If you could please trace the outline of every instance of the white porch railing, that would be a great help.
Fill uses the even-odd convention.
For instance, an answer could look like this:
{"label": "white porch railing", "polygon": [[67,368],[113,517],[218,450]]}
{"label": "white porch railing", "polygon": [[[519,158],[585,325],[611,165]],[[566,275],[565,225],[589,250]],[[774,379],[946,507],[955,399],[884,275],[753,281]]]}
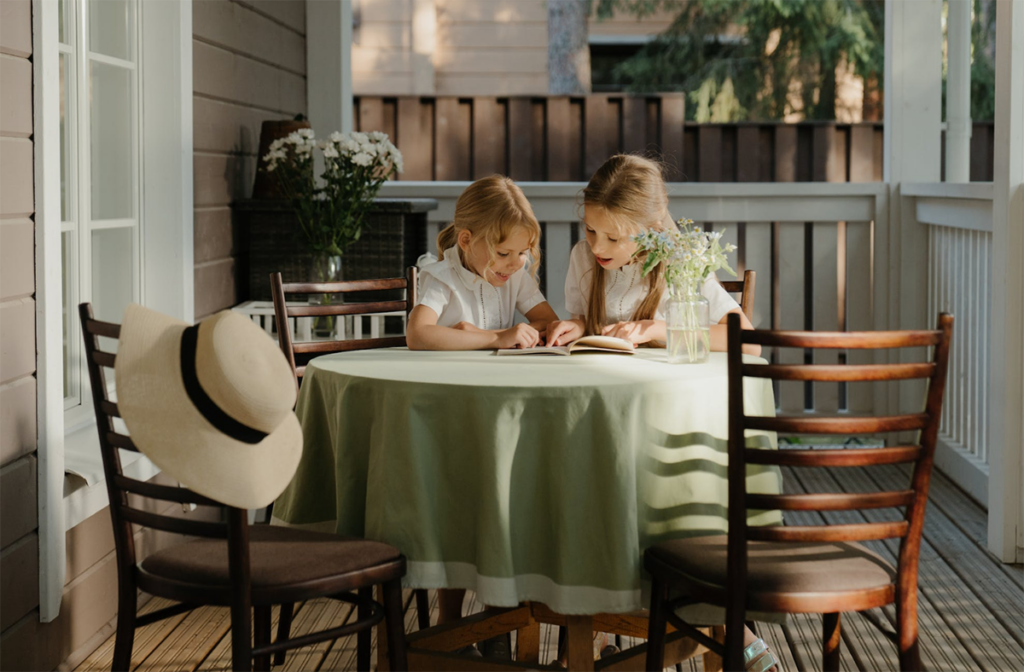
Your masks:
{"label": "white porch railing", "polygon": [[[707,227],[726,230],[726,239],[739,247],[731,263],[736,270],[752,269],[758,272],[754,317],[755,326],[785,329],[854,330],[887,328],[888,278],[887,186],[879,183],[704,183],[669,185],[670,209],[675,217],[687,216]],[[565,317],[564,282],[571,248],[581,237],[576,225],[578,196],[584,183],[520,183],[543,227],[541,281],[546,297],[559,314]],[[786,383],[776,393],[780,408],[788,412],[842,412],[863,413],[887,408],[889,391],[884,384]],[[433,253],[438,230],[453,219],[455,202],[468,182],[388,182],[381,191],[382,197],[426,197],[439,199],[440,207],[429,214],[428,247]],[[865,352],[818,352],[813,355],[817,363],[843,361],[864,362]],[[789,350],[770,354],[781,362],[809,362],[812,354]]]}
{"label": "white porch railing", "polygon": [[989,353],[989,331],[991,323],[992,193],[992,183],[950,184],[903,184],[902,196],[913,200],[913,211],[917,221],[928,228],[929,265],[927,295],[929,316],[945,310],[956,316],[955,333],[951,347],[946,393],[936,458],[937,465],[980,502],[988,503],[989,456],[991,451],[989,420],[991,360]]}

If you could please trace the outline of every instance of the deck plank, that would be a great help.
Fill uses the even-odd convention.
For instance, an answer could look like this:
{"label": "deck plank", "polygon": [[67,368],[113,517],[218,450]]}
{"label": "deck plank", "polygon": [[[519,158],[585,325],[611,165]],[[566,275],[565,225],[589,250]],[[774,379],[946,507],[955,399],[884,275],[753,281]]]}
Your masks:
{"label": "deck plank", "polygon": [[[935,660],[927,664],[930,670],[955,670],[978,668],[989,670],[1022,669],[1024,658],[1014,663],[1015,656],[1003,646],[993,646],[1000,638],[1000,631],[1004,642],[1008,633],[935,551],[927,539],[922,539],[918,571],[929,580],[919,583],[919,627],[921,635],[923,657],[934,656]],[[838,469],[830,471],[809,469],[800,475],[803,483],[814,490],[831,482],[840,485],[846,492],[864,492],[878,488],[865,469]],[[838,512],[824,514],[834,521],[857,518],[871,522],[890,520],[902,516],[896,509],[878,509],[858,512]],[[882,555],[895,565],[899,547],[898,540],[886,540],[880,545],[886,550]]]}
{"label": "deck plank", "polygon": [[[1024,567],[999,563],[985,548],[986,512],[941,474],[936,474],[932,486],[921,554],[919,619],[924,663],[931,671],[977,669],[995,672],[1024,668],[1023,631],[1020,606],[1024,598]],[[132,668],[140,672],[178,672],[182,670],[221,670],[230,668],[230,617],[227,609],[207,607],[142,628],[136,634]],[[892,628],[894,610],[890,607],[864,615],[847,613],[843,619],[843,671],[894,672],[898,668],[895,647],[869,621],[873,618]],[[773,650],[787,672],[809,672],[821,669],[820,616],[792,616],[786,625],[758,623],[758,631]],[[823,490],[850,492],[893,487],[907,478],[902,467],[839,470],[784,469],[786,491]],[[288,652],[284,670],[354,670],[356,666],[356,636]],[[351,606],[327,599],[311,601],[296,611],[293,635],[338,625],[354,617]],[[789,523],[821,524],[822,520],[859,522],[892,519],[894,509],[859,512],[788,512]],[[113,635],[76,669],[91,672],[110,669],[114,640]],[[541,665],[550,663],[557,656],[557,627],[541,625]],[[404,591],[406,631],[418,628],[415,603],[409,590]],[[871,541],[867,545],[894,563],[897,544]],[[484,609],[471,590],[465,600],[464,613],[474,613]],[[699,657],[682,664],[684,672],[703,672]],[[156,597],[143,608],[144,613],[170,604]],[[437,616],[437,594],[434,590],[428,592],[433,621]],[[623,647],[639,640],[623,638]],[[375,666],[375,649],[370,659]]]}

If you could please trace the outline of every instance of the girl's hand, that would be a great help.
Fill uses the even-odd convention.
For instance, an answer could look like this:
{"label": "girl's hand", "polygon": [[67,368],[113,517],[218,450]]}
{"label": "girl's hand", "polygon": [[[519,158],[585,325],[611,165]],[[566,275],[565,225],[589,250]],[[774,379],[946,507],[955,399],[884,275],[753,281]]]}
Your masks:
{"label": "girl's hand", "polygon": [[540,341],[540,334],[536,329],[525,323],[519,323],[508,329],[497,332],[497,342],[496,344],[499,349],[508,349],[517,347],[524,348],[535,347]]}
{"label": "girl's hand", "polygon": [[643,321],[621,322],[607,326],[602,329],[602,335],[617,337],[629,341],[635,345],[646,343],[652,340],[651,330],[654,325],[654,320],[641,320]]}
{"label": "girl's hand", "polygon": [[558,346],[567,344],[581,337],[584,331],[584,327],[580,321],[576,320],[563,320],[549,323],[546,330],[546,341],[549,346]]}

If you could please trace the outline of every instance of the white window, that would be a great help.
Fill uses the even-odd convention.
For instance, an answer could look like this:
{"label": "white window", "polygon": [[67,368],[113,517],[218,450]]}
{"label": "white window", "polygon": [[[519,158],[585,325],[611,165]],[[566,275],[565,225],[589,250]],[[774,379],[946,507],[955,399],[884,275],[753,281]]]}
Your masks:
{"label": "white window", "polygon": [[[127,303],[141,301],[141,194],[139,132],[139,0],[59,0],[61,213],[61,234],[65,431],[70,431],[93,418],[77,310],[79,302],[90,301],[97,319],[119,323]],[[103,349],[112,350],[117,344],[104,342]]]}

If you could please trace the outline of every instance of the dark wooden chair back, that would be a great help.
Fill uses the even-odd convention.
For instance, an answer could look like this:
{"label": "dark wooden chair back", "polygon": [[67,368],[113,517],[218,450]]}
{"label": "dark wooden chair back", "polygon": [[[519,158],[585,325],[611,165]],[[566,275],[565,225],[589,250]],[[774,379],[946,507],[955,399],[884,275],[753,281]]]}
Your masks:
{"label": "dark wooden chair back", "polygon": [[[840,542],[901,538],[897,590],[916,584],[919,549],[945,385],[953,316],[940,314],[936,331],[850,332],[742,331],[738,315],[732,314],[728,317],[729,435],[729,590],[742,596],[746,585],[746,541],[751,540],[779,542]],[[746,415],[743,405],[743,379],[749,377],[785,381],[894,381],[926,378],[929,387],[922,412],[870,417],[809,417],[795,416],[763,417]],[[746,464],[828,468],[896,464],[912,464],[912,475],[906,489],[895,491],[767,495],[746,492]],[[740,346],[746,344],[807,349],[882,349],[932,346],[932,360],[918,363],[843,365],[796,365],[743,363]],[[917,443],[892,447],[827,450],[798,449],[768,450],[745,447],[745,430],[759,430],[783,433],[849,435],[919,431]],[[906,506],[902,521],[810,526],[747,526],[747,509],[833,511],[857,510]]]}
{"label": "dark wooden chair back", "polygon": [[[238,595],[249,595],[248,517],[244,510],[229,507],[185,488],[149,483],[125,476],[122,469],[119,450],[140,452],[129,436],[117,431],[114,420],[121,417],[117,404],[110,399],[105,369],[114,369],[117,355],[100,350],[99,337],[118,339],[121,325],[94,320],[91,304],[82,303],[79,310],[101,454],[113,525],[119,589],[118,602],[119,613],[135,613],[137,585],[135,574],[137,560],[132,524],[189,537],[202,537],[227,540],[232,571],[232,589]],[[175,503],[217,507],[226,510],[221,522],[190,520],[146,510],[146,500]],[[140,616],[134,620],[135,625],[142,626],[195,608],[195,604],[181,603]],[[132,494],[137,502],[129,499]]]}
{"label": "dark wooden chair back", "polygon": [[756,272],[751,270],[745,270],[742,280],[726,281],[719,282],[727,292],[734,294],[740,294],[739,302],[742,311],[751,322],[753,322],[753,310],[755,294],[756,280]]}
{"label": "dark wooden chair back", "polygon": [[[323,283],[284,283],[280,273],[271,273],[271,284],[275,313],[275,323],[281,348],[292,367],[297,382],[302,378],[307,362],[315,356],[329,353],[388,347],[402,347],[406,345],[406,336],[370,338],[366,339],[295,342],[290,327],[290,318],[378,314],[390,312],[404,311],[407,317],[416,303],[417,271],[416,267],[409,267],[405,278],[347,281]],[[323,294],[338,295],[343,299],[348,295],[381,290],[405,290],[406,299],[398,300],[356,303],[334,303],[327,305],[288,305],[288,295],[312,295]]]}

